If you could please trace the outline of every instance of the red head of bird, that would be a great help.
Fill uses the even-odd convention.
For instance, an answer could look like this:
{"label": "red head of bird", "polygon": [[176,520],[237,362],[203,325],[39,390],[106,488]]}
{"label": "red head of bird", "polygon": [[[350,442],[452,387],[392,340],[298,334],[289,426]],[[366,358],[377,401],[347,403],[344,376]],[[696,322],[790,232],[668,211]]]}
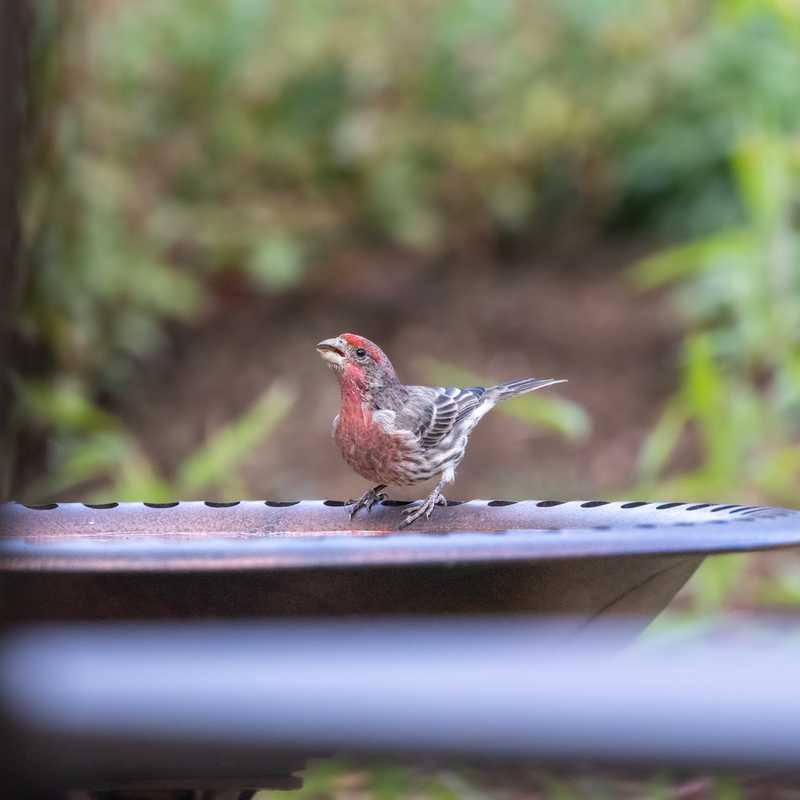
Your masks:
{"label": "red head of bird", "polygon": [[393,366],[383,351],[374,343],[362,336],[351,333],[343,333],[336,337],[324,340],[317,344],[317,349],[321,356],[334,370],[344,393],[352,390],[364,395],[374,392],[398,382]]}

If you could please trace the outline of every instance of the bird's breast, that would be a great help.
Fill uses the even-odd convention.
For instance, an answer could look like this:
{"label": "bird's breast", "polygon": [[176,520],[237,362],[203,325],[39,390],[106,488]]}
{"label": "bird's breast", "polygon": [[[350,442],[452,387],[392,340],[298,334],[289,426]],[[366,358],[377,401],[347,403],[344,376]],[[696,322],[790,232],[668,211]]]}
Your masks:
{"label": "bird's breast", "polygon": [[363,406],[347,408],[342,406],[334,433],[334,438],[346,462],[359,474],[367,479],[378,483],[401,484],[408,483],[406,465],[409,448],[405,437],[400,434],[389,431],[375,419],[370,409]]}

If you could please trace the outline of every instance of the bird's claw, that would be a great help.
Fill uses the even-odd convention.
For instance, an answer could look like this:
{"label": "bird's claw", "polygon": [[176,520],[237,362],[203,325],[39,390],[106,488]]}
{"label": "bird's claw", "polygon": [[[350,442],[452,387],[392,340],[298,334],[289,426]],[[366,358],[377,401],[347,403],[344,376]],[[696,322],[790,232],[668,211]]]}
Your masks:
{"label": "bird's claw", "polygon": [[350,519],[353,519],[357,512],[363,508],[370,512],[373,506],[387,497],[386,493],[382,491],[383,486],[379,486],[371,489],[366,492],[359,498],[355,500],[349,500],[345,505],[352,505],[350,512]]}
{"label": "bird's claw", "polygon": [[426,519],[429,519],[435,507],[438,505],[445,507],[447,506],[447,499],[437,489],[423,500],[416,500],[406,508],[415,510],[408,514],[400,525],[401,529],[409,526],[422,516],[424,515]]}

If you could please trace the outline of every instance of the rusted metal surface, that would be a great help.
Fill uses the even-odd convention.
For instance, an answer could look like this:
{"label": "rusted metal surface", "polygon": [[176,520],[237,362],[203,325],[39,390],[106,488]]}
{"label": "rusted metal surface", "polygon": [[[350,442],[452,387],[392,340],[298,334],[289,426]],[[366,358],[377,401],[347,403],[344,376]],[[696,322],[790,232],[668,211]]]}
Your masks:
{"label": "rusted metal surface", "polygon": [[632,612],[652,619],[669,601],[707,554],[800,545],[800,513],[785,509],[709,504],[534,500],[521,502],[473,501],[444,508],[409,533],[395,530],[403,514],[396,504],[385,504],[351,523],[343,504],[331,501],[210,503],[190,502],[159,506],[136,503],[91,506],[68,504],[32,509],[18,504],[0,505],[0,614],[7,620],[218,618],[466,613],[570,613],[579,627],[609,615]]}

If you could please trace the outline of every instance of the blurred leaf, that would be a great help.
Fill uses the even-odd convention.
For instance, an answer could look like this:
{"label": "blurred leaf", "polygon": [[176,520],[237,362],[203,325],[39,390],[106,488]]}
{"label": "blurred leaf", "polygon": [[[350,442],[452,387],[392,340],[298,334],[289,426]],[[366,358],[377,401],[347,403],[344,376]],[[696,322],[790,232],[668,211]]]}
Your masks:
{"label": "blurred leaf", "polygon": [[370,215],[380,229],[387,232],[400,242],[410,247],[423,250],[431,248],[438,243],[441,231],[439,215],[429,201],[429,177],[420,158],[414,153],[404,153],[399,157],[384,161],[371,170],[367,177],[367,201],[371,210]]}
{"label": "blurred leaf", "polygon": [[273,112],[276,124],[287,129],[288,135],[306,137],[318,137],[334,129],[346,107],[348,91],[346,73],[340,64],[328,62],[322,66],[308,69],[289,78],[283,87]]}
{"label": "blurred leaf", "polygon": [[175,482],[182,492],[195,495],[215,483],[223,483],[229,479],[236,465],[248,455],[251,450],[260,444],[288,413],[294,401],[294,392],[280,383],[273,383],[245,413],[212,436],[209,442],[197,450],[184,461],[179,470]]}
{"label": "blurred leaf", "polygon": [[51,425],[62,430],[89,432],[101,429],[114,429],[117,425],[116,420],[86,398],[83,387],[75,380],[67,378],[54,382],[16,380],[15,385],[18,401],[23,411],[40,425]]}
{"label": "blurred leaf", "polygon": [[680,397],[674,397],[667,404],[661,416],[654,427],[648,434],[640,451],[638,463],[638,471],[643,480],[654,480],[665,466],[676,446],[688,420],[688,415]]}
{"label": "blurred leaf", "polygon": [[548,771],[542,769],[538,769],[533,773],[537,782],[543,786],[546,795],[549,800],[577,800],[583,793],[578,791],[576,787],[567,780]]}
{"label": "blurred leaf", "polygon": [[697,275],[710,266],[723,263],[728,259],[739,259],[742,253],[753,249],[752,235],[745,229],[735,229],[709,236],[701,240],[685,245],[678,246],[642,260],[636,264],[633,270],[633,277],[642,288],[653,288],[686,279]]}
{"label": "blurred leaf", "polygon": [[588,414],[580,405],[563,397],[545,396],[530,394],[508,400],[498,406],[502,412],[521,420],[534,427],[542,427],[556,432],[573,441],[579,441],[585,439],[591,431],[591,423]]}
{"label": "blurred leaf", "polygon": [[297,284],[302,277],[304,270],[304,254],[299,242],[289,236],[277,234],[273,234],[265,238],[257,247],[253,256],[247,263],[247,269],[257,286],[273,291],[279,291]]}
{"label": "blurred leaf", "polygon": [[114,473],[110,485],[92,494],[92,502],[128,501],[133,502],[145,501],[150,502],[170,502],[176,498],[176,488],[159,474],[153,464],[139,451],[135,449],[128,453],[124,461],[120,463]]}
{"label": "blurred leaf", "polygon": [[712,632],[717,624],[717,619],[712,615],[697,616],[697,614],[677,613],[668,609],[654,620],[634,645],[635,649],[652,650],[660,650],[666,653],[673,652],[677,649],[700,642]]}
{"label": "blurred leaf", "polygon": [[[129,435],[121,430],[100,432],[84,435],[70,446],[59,466],[57,477],[47,482],[46,493],[50,495],[57,495],[74,485],[97,478],[106,474],[110,471],[119,469],[131,455],[135,448]],[[60,477],[60,483],[56,482]]]}
{"label": "blurred leaf", "polygon": [[489,192],[489,207],[492,213],[503,226],[511,230],[517,230],[521,231],[531,216],[534,206],[534,197],[531,188],[520,181],[514,179],[500,182]]}
{"label": "blurred leaf", "polygon": [[376,800],[395,800],[395,798],[406,796],[409,792],[411,780],[409,768],[385,765],[373,766],[369,771],[369,795]]}
{"label": "blurred leaf", "polygon": [[464,774],[449,770],[438,770],[435,780],[425,783],[423,790],[426,796],[433,800],[488,800],[486,793],[479,790]]}
{"label": "blurred leaf", "polygon": [[744,571],[747,564],[747,554],[742,554],[716,556],[705,560],[694,577],[691,585],[693,592],[694,608],[696,613],[704,615],[712,614],[720,611],[733,592]]}
{"label": "blurred leaf", "polygon": [[800,569],[795,565],[788,565],[776,575],[771,576],[770,580],[762,582],[759,594],[758,601],[766,605],[774,606],[778,605],[800,607]]}
{"label": "blurred leaf", "polygon": [[[681,394],[689,417],[698,423],[705,449],[705,470],[715,481],[726,480],[736,474],[743,448],[749,443],[749,437],[756,432],[748,429],[757,421],[743,417],[748,411],[746,394],[735,394],[731,385],[722,374],[713,355],[712,343],[709,337],[698,335],[687,338],[684,347],[684,359]],[[741,438],[732,434],[733,429],[741,434]]]}
{"label": "blurred leaf", "polygon": [[787,201],[790,195],[791,181],[788,166],[788,153],[786,143],[780,139],[762,135],[748,138],[738,146],[733,157],[733,165],[740,193],[748,208],[754,224],[759,228],[770,230],[778,224],[780,216],[785,212]]}
{"label": "blurred leaf", "polygon": [[687,402],[694,412],[710,418],[719,407],[723,391],[722,384],[722,376],[715,361],[711,341],[707,336],[694,335],[687,338],[684,344],[684,361],[682,373],[683,381],[683,392]]}
{"label": "blurred leaf", "polygon": [[766,452],[756,463],[756,470],[754,482],[762,492],[777,502],[795,505],[800,484],[800,443],[785,445],[780,445]]}
{"label": "blurred leaf", "polygon": [[715,778],[713,788],[713,797],[717,800],[741,800],[744,796],[743,792],[736,777],[726,776],[719,776]]}

